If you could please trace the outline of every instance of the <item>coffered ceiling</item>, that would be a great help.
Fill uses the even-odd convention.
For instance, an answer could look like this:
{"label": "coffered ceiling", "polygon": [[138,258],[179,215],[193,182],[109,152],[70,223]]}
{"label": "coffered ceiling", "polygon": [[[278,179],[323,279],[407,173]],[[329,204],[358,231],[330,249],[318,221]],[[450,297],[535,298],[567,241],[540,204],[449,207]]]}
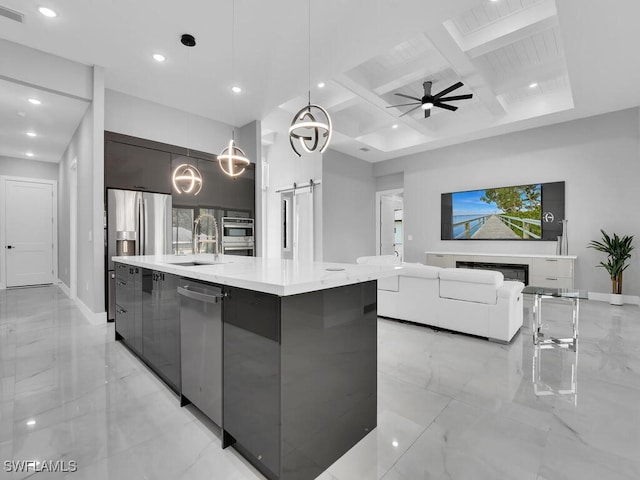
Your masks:
{"label": "coffered ceiling", "polygon": [[[373,162],[466,141],[639,105],[640,101],[640,67],[635,49],[640,42],[640,3],[635,0],[495,0],[467,0],[426,2],[422,0],[335,0],[311,2],[311,57],[307,56],[309,35],[307,2],[296,0],[263,1],[236,0],[234,23],[232,0],[175,2],[151,0],[95,2],[83,0],[0,0],[0,5],[25,13],[23,24],[0,17],[0,37],[88,65],[105,66],[106,87],[237,126],[263,118],[278,108],[292,115],[306,102],[309,86],[312,100],[328,109],[336,126],[332,148]],[[434,94],[459,81],[465,84],[450,95],[473,94],[473,99],[450,102],[459,107],[455,112],[435,108],[426,120],[422,109],[401,117],[408,107],[387,108],[406,101],[395,93],[421,97],[423,81],[432,81]],[[194,34],[199,44],[190,50],[178,42],[182,32]],[[43,3],[59,12],[55,19],[43,18],[36,10]],[[78,111],[60,104],[60,110],[68,109],[73,120],[79,121]],[[160,52],[168,59],[160,65],[150,56]],[[233,97],[229,89],[236,82],[244,92]],[[1,116],[2,128],[7,120]]]}

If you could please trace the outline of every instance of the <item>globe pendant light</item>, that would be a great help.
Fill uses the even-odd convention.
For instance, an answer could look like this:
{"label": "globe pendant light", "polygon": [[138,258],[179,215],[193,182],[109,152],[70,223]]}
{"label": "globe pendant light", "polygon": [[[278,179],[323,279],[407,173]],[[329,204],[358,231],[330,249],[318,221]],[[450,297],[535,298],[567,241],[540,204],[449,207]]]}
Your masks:
{"label": "globe pendant light", "polygon": [[328,147],[331,141],[332,129],[332,124],[331,119],[327,111],[319,105],[312,104],[310,95],[311,87],[311,61],[310,57],[311,45],[311,2],[309,0],[308,7],[308,104],[297,112],[294,116],[289,129],[289,136],[290,144],[293,150],[299,157],[302,155],[301,151],[309,153],[317,151],[323,153]]}
{"label": "globe pendant light", "polygon": [[198,169],[194,166],[189,164],[181,164],[175,168],[172,177],[173,184],[175,191],[179,194],[185,193],[186,194],[191,194],[195,196],[201,191],[203,183],[202,180],[202,176]]}
{"label": "globe pendant light", "polygon": [[231,177],[235,177],[241,175],[249,164],[250,163],[243,150],[234,144],[234,139],[232,138],[229,143],[218,156],[219,164],[224,173]]}
{"label": "globe pendant light", "polygon": [[[219,166],[225,174],[231,177],[236,177],[242,174],[250,163],[242,149],[235,144],[234,133],[235,129],[232,124],[232,137],[229,143],[218,156]],[[232,47],[231,58],[232,64],[231,69],[232,83],[234,82],[235,76],[235,0],[232,0],[232,30],[231,41]],[[234,96],[236,93],[236,88],[234,86],[231,99],[232,123],[235,119],[234,100]]]}

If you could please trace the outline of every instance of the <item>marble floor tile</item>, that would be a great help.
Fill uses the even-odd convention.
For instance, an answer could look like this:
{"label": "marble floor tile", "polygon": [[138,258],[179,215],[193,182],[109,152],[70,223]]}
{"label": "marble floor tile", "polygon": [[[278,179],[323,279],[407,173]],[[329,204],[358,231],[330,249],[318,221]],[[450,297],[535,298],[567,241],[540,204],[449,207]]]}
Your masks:
{"label": "marble floor tile", "polygon": [[[510,344],[502,345],[479,338],[385,319],[378,320],[378,427],[320,475],[319,480],[523,479],[528,480],[639,479],[640,471],[640,308],[630,305],[615,307],[602,302],[584,301],[580,304],[580,332],[577,352],[566,350],[538,350],[532,345],[531,302],[525,302],[525,325]],[[74,480],[89,479],[255,480],[265,478],[232,448],[221,450],[220,430],[193,407],[180,408],[178,397],[114,337],[113,324],[91,324],[58,287],[0,291],[0,479],[24,478],[32,473],[10,473],[3,470],[5,460],[77,460],[78,472],[39,474],[38,478]],[[544,323],[549,332],[564,332],[568,327],[567,306],[544,301]]]}
{"label": "marble floor tile", "polygon": [[328,468],[329,473],[339,480],[359,479],[364,480],[377,480],[383,477],[387,471],[417,439],[424,430],[424,427],[394,412],[383,410],[378,413],[378,427],[359,442],[345,455]]}

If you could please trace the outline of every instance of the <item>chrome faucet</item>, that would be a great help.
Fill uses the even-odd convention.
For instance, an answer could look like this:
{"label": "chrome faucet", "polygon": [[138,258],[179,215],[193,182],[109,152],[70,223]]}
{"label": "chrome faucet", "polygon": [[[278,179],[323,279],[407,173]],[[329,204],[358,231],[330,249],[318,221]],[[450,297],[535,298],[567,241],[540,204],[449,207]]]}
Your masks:
{"label": "chrome faucet", "polygon": [[[194,254],[200,253],[201,244],[208,243],[214,243],[214,250],[215,260],[218,260],[220,252],[219,239],[219,233],[217,221],[213,215],[209,214],[200,214],[194,223],[193,240],[193,250]],[[202,225],[202,219],[209,218],[213,223],[213,235],[209,236],[201,233]]]}

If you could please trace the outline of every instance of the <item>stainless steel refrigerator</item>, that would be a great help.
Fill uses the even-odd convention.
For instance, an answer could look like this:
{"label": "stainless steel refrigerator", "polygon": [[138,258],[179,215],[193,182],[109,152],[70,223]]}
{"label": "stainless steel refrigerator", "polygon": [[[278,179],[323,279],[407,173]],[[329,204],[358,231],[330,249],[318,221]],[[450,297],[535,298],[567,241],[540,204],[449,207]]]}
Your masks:
{"label": "stainless steel refrigerator", "polygon": [[108,319],[112,321],[115,317],[115,273],[112,257],[123,255],[141,255],[170,254],[172,250],[172,202],[171,195],[123,190],[107,189],[107,230],[106,234],[107,250]]}

